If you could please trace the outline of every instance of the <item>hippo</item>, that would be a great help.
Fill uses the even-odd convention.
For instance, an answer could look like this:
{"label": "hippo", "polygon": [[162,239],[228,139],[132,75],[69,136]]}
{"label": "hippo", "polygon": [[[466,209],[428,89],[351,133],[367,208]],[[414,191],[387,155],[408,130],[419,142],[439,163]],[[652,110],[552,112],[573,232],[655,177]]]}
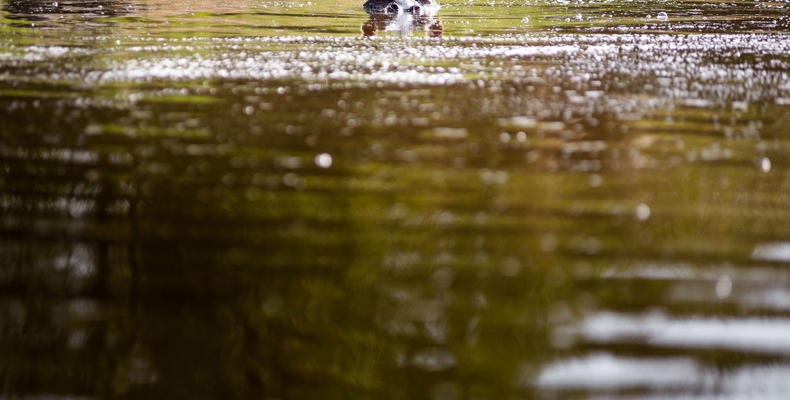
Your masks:
{"label": "hippo", "polygon": [[368,0],[363,6],[370,16],[369,20],[362,25],[362,31],[365,36],[372,36],[378,31],[399,31],[404,34],[414,30],[426,30],[431,37],[438,37],[442,35],[443,28],[441,23],[436,17],[440,7],[439,3],[435,0]]}
{"label": "hippo", "polygon": [[418,15],[435,16],[440,8],[439,3],[434,0],[368,0],[362,7],[370,14],[376,14],[397,15],[405,13],[410,13],[413,15]]}

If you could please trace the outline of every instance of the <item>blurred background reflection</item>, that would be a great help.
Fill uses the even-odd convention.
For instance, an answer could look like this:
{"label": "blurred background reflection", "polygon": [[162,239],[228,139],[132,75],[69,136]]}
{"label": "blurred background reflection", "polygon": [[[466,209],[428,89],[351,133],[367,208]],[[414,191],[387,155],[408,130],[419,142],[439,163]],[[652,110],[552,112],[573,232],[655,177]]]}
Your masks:
{"label": "blurred background reflection", "polygon": [[356,1],[313,2],[6,1],[0,15],[0,370],[3,395],[15,398],[339,398],[381,396],[392,398],[783,398],[789,366],[790,228],[787,224],[790,87],[786,7],[781,4],[596,2],[580,6],[550,2],[443,2],[441,40],[418,28],[409,35],[379,30],[373,38],[362,38],[358,29],[370,18]]}

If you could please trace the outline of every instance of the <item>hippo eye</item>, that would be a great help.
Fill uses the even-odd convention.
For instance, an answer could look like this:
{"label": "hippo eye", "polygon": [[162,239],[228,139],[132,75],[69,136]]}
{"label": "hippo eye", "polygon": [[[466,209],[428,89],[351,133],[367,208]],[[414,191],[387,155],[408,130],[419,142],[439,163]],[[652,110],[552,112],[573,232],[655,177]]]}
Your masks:
{"label": "hippo eye", "polygon": [[391,12],[398,12],[398,5],[394,3],[388,7]]}

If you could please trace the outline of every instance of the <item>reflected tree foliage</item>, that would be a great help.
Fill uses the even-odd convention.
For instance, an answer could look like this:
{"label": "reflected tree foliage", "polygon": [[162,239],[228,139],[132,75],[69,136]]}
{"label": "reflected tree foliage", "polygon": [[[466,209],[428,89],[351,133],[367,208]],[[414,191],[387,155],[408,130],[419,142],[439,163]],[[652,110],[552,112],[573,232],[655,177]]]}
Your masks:
{"label": "reflected tree foliage", "polygon": [[[21,113],[33,100],[7,97],[1,104],[6,114],[14,102],[17,118],[2,118],[3,217],[2,284],[7,295],[2,308],[5,392],[141,398],[160,397],[255,397],[262,393],[292,397],[315,396],[345,398],[349,393],[390,394],[405,398],[419,396],[426,387],[473,395],[479,382],[500,381],[505,395],[520,367],[511,340],[517,339],[520,357],[530,357],[546,345],[545,334],[531,322],[545,317],[540,267],[529,265],[529,248],[522,255],[507,254],[515,238],[489,243],[478,231],[443,225],[442,211],[405,197],[361,192],[346,183],[365,165],[341,164],[325,171],[312,163],[265,152],[283,145],[283,136],[260,137],[211,133],[203,137],[129,137],[92,127],[130,119],[129,111],[88,108],[70,114],[66,100],[38,99],[41,107],[65,108],[63,115],[78,115],[65,127],[56,121],[36,125],[41,132],[51,129],[58,135],[19,135],[40,111]],[[339,156],[354,150],[337,139],[337,127],[316,125],[313,130],[323,150]],[[384,217],[402,207],[432,216],[422,228]],[[211,114],[213,105],[173,104],[163,114]],[[489,207],[496,194],[482,191],[468,207]],[[524,271],[521,279],[507,279],[491,264]],[[502,327],[502,315],[490,314],[491,307],[526,322]],[[155,105],[162,112],[162,104],[139,103],[137,113]],[[466,194],[448,190],[446,201]],[[230,127],[217,125],[208,132],[227,132]],[[314,183],[335,182],[322,189]]]}
{"label": "reflected tree foliage", "polygon": [[[453,40],[359,40],[357,28],[374,35],[395,25],[442,34],[438,18],[396,20],[385,15],[348,15],[276,5],[273,10],[236,13],[217,5],[184,16],[180,6],[156,4],[150,17],[116,18],[72,31],[11,26],[0,66],[0,389],[6,397],[99,398],[435,398],[440,399],[589,397],[604,391],[535,387],[546,365],[575,366],[577,360],[673,359],[704,372],[787,361],[786,354],[749,354],[739,347],[688,349],[685,342],[656,346],[628,329],[652,318],[671,328],[697,314],[717,326],[760,314],[767,321],[785,319],[787,225],[774,222],[786,214],[788,93],[781,40],[765,36],[671,35],[661,31],[655,44],[630,30],[649,29],[644,20],[627,27],[608,3],[578,10],[552,5],[558,24],[545,33],[511,35],[514,24],[553,20],[535,17],[533,6],[509,9],[526,14],[491,27],[490,3],[470,5],[477,15]],[[121,15],[128,2],[6,2],[3,9],[14,22],[71,12],[91,18],[100,10]],[[348,37],[281,36],[309,22]],[[626,323],[604,325],[605,339],[585,331],[585,321],[607,321],[613,314]],[[589,15],[609,15],[606,29],[589,31]],[[740,7],[734,20],[714,22],[743,30]],[[566,382],[563,368],[554,368],[556,381]],[[670,58],[686,69],[665,69]],[[641,396],[632,388],[614,394]]]}

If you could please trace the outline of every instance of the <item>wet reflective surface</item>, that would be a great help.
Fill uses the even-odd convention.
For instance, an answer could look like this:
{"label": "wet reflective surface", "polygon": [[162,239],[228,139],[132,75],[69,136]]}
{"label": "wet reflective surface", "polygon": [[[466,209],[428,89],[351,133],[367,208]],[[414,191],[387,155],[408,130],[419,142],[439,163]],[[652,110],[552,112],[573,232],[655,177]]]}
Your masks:
{"label": "wet reflective surface", "polygon": [[376,26],[375,36],[363,37],[372,20],[356,1],[1,1],[0,26],[0,367],[4,395],[37,398],[347,398],[364,397],[454,399],[491,398],[784,398],[790,389],[790,211],[790,21],[787,2],[445,1],[435,18],[442,35],[419,24]]}

